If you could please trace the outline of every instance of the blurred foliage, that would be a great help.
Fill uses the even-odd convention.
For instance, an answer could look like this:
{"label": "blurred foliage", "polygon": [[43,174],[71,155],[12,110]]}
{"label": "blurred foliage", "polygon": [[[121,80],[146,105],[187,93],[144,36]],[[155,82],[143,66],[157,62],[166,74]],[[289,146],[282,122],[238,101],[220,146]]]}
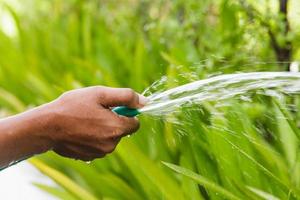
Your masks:
{"label": "blurred foliage", "polygon": [[[299,5],[298,1],[290,1],[287,13],[280,9],[279,3],[285,1],[269,0],[214,0],[142,0],[50,0],[44,1],[36,0],[10,1],[0,0],[2,16],[11,16],[17,32],[8,34],[5,25],[0,32],[0,102],[1,110],[8,114],[24,111],[28,107],[38,105],[52,100],[68,89],[100,84],[116,87],[130,87],[140,92],[164,74],[171,80],[182,80],[170,82],[169,88],[187,81],[180,78],[182,73],[191,73],[199,79],[215,74],[243,71],[275,71],[286,70],[289,62],[300,58],[300,24],[294,12]],[[186,111],[177,118],[183,122],[180,126],[141,115],[141,129],[133,136],[122,141],[115,152],[105,158],[94,161],[90,164],[63,158],[51,153],[35,158],[31,161],[37,168],[57,182],[58,187],[36,184],[42,189],[62,199],[250,199],[300,199],[300,182],[299,131],[296,125],[299,117],[294,113],[289,111],[284,103],[267,97],[259,96],[249,103],[232,100],[224,107],[216,107],[212,102],[201,106],[202,112]],[[285,99],[290,104],[298,105],[298,99]]]}

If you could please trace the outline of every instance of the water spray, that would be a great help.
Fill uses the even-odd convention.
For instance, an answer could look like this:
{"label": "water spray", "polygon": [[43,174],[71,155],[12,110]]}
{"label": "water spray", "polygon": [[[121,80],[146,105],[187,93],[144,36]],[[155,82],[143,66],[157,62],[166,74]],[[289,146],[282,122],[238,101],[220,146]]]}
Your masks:
{"label": "water spray", "polygon": [[215,101],[220,101],[241,95],[246,95],[251,91],[259,90],[267,95],[274,96],[279,95],[279,93],[288,94],[300,93],[300,73],[296,72],[254,72],[248,73],[225,74],[208,78],[192,82],[164,91],[157,91],[146,98],[150,100],[145,107],[139,109],[129,108],[125,106],[116,107],[112,111],[120,115],[128,117],[134,117],[142,113],[148,114],[154,116],[160,116],[175,112],[178,108],[189,107],[195,104],[201,104],[202,102]]}

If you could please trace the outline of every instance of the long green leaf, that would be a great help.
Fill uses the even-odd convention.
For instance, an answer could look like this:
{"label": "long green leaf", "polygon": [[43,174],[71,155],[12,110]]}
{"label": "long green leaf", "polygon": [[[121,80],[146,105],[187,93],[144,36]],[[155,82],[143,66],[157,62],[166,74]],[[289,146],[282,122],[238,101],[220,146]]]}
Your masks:
{"label": "long green leaf", "polygon": [[33,158],[34,159],[30,159],[30,163],[31,163],[38,169],[43,173],[48,176],[52,178],[53,180],[64,188],[76,197],[83,200],[97,200],[97,199],[94,195],[90,193],[80,186],[76,184],[76,183],[66,176],[60,172],[48,166],[42,162],[37,159]]}
{"label": "long green leaf", "polygon": [[187,169],[170,163],[164,162],[162,163],[178,173],[188,177],[192,179],[201,185],[202,185],[208,189],[218,193],[226,198],[234,200],[241,200],[241,199],[224,188],[211,181],[200,175],[195,173],[192,171]]}

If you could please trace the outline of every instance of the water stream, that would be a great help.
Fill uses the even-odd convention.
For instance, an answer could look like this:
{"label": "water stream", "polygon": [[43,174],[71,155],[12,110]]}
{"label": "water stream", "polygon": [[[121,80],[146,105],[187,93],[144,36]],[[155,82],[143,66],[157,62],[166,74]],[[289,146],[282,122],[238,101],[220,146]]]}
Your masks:
{"label": "water stream", "polygon": [[254,72],[252,73],[242,73],[221,75],[193,82],[160,92],[156,92],[148,96],[149,102],[144,108],[140,109],[141,113],[157,116],[163,115],[177,111],[180,107],[193,105],[208,101],[218,101],[234,97],[234,96],[246,94],[251,91],[259,90],[264,92],[264,94],[274,96],[278,94],[292,94],[300,92],[300,73],[294,72]]}

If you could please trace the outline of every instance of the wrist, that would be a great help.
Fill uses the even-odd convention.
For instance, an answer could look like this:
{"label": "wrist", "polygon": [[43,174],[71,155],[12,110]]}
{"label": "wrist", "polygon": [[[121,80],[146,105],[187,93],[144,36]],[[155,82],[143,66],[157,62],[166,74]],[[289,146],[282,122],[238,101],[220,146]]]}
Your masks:
{"label": "wrist", "polygon": [[52,117],[51,113],[47,109],[45,105],[38,107],[20,114],[13,117],[14,131],[13,135],[16,139],[17,144],[19,140],[23,144],[22,147],[30,154],[39,154],[47,151],[52,148],[52,143],[48,136],[48,128]]}
{"label": "wrist", "polygon": [[35,154],[39,154],[48,151],[52,147],[50,141],[47,136],[47,127],[48,122],[51,118],[51,114],[46,111],[48,110],[42,107],[38,107],[38,108],[10,117],[0,120],[0,166],[6,166],[10,163],[22,159],[29,157]]}
{"label": "wrist", "polygon": [[29,124],[32,139],[36,142],[36,148],[38,152],[36,153],[42,153],[47,151],[53,148],[54,143],[52,139],[52,135],[51,130],[52,132],[54,126],[55,116],[50,107],[51,103],[49,103],[36,108],[32,110],[28,111],[29,116],[27,120],[26,124]]}

